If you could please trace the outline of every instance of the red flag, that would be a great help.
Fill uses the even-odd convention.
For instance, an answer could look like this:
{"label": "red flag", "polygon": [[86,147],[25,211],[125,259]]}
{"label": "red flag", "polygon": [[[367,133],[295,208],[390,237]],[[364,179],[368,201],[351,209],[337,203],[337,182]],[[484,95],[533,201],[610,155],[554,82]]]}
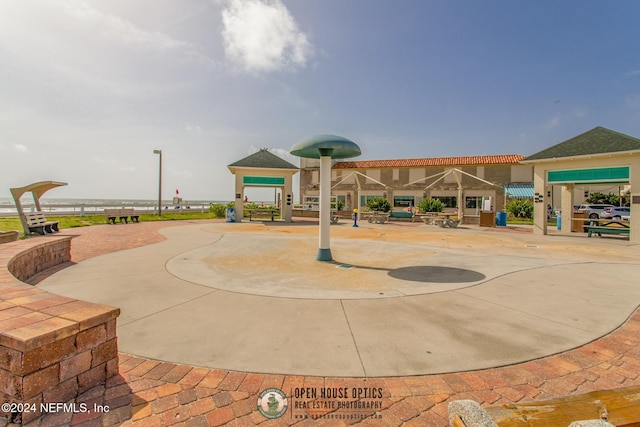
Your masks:
{"label": "red flag", "polygon": [[178,189],[176,189],[176,195],[180,194],[179,193]]}

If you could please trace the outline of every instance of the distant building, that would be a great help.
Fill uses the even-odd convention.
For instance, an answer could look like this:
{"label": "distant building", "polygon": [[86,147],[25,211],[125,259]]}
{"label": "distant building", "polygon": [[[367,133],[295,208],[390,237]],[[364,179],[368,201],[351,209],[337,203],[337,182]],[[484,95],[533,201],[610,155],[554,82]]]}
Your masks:
{"label": "distant building", "polygon": [[[447,207],[447,212],[454,212],[460,205],[465,223],[478,223],[480,211],[487,208],[494,211],[503,211],[507,198],[533,198],[533,166],[518,163],[526,156],[514,154],[501,155],[385,160],[343,161],[334,162],[332,168],[332,195],[336,196],[339,204],[345,210],[350,212],[360,206],[365,206],[368,199],[376,197],[384,197],[391,202],[395,216],[407,216],[409,207],[414,207],[425,198],[433,198],[441,200]],[[319,194],[319,165],[317,160],[302,158],[300,174],[300,195],[302,204],[307,204],[306,208],[314,208],[313,202]]]}

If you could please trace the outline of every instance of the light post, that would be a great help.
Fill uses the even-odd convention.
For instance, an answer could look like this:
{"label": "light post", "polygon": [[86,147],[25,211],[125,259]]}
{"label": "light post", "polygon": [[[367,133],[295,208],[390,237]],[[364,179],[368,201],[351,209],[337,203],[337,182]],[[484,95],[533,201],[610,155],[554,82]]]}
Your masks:
{"label": "light post", "polygon": [[154,150],[153,153],[159,155],[159,176],[158,197],[158,213],[160,217],[162,213],[162,201],[161,203],[162,196],[162,150]]}

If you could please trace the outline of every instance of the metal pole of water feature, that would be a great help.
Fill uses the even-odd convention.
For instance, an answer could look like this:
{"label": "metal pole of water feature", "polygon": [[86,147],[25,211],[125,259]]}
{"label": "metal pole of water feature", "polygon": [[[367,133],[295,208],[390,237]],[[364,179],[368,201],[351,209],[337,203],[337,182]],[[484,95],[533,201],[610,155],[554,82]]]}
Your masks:
{"label": "metal pole of water feature", "polygon": [[320,155],[320,189],[319,212],[319,250],[317,256],[317,261],[331,261],[332,257],[330,247],[330,223],[331,169],[331,154],[333,150],[329,148],[319,149]]}
{"label": "metal pole of water feature", "polygon": [[320,184],[319,229],[319,247],[316,259],[319,261],[333,261],[330,248],[330,218],[331,214],[330,210],[331,188],[331,160],[353,157],[357,156],[361,154],[360,148],[353,142],[345,138],[333,135],[318,135],[301,141],[292,147],[291,154],[301,157],[320,159]]}

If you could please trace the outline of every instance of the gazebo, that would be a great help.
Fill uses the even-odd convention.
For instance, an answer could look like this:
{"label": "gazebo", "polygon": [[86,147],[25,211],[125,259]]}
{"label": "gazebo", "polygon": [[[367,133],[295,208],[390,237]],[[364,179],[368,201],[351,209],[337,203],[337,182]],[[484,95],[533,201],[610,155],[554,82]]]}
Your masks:
{"label": "gazebo", "polygon": [[263,148],[259,151],[233,163],[227,166],[233,175],[235,175],[235,212],[239,222],[243,217],[244,203],[243,198],[245,187],[280,188],[283,194],[283,201],[280,206],[280,210],[281,218],[286,222],[291,222],[292,218],[292,205],[293,201],[292,178],[299,170],[296,166]]}
{"label": "gazebo", "polygon": [[[579,185],[620,184],[631,184],[631,201],[632,211],[640,210],[640,139],[623,134],[601,127],[596,128],[527,157],[521,163],[534,165],[534,234],[547,234],[547,226],[546,207],[550,202],[551,186],[561,186],[561,233],[570,233],[572,229],[571,224],[574,201],[574,188]],[[630,241],[640,242],[640,216],[637,212],[630,218]]]}

